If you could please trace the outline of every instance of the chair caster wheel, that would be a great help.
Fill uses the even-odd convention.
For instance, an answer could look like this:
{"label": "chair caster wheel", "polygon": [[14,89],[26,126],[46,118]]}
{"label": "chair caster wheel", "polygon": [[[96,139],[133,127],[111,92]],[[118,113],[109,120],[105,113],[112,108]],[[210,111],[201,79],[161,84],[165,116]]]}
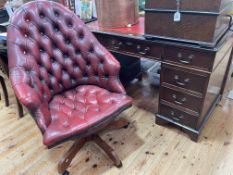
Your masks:
{"label": "chair caster wheel", "polygon": [[70,174],[69,171],[65,170],[63,174],[61,175],[69,175]]}
{"label": "chair caster wheel", "polygon": [[117,168],[121,168],[123,165],[121,161],[120,162],[120,163],[116,165]]}

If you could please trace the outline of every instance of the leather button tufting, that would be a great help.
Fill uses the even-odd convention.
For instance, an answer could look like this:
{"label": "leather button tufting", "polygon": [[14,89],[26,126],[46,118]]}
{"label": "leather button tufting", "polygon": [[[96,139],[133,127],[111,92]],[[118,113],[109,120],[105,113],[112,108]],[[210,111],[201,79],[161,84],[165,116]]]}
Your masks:
{"label": "leather button tufting", "polygon": [[66,25],[70,28],[74,27],[73,26],[73,24],[72,19],[67,19],[66,21]]}
{"label": "leather button tufting", "polygon": [[24,49],[23,54],[26,55],[27,53],[26,49],[25,51]]}
{"label": "leather button tufting", "polygon": [[84,32],[83,31],[79,31],[78,36],[79,39],[83,39],[84,37]]}
{"label": "leather button tufting", "polygon": [[104,64],[104,60],[101,59],[99,62],[102,66]]}
{"label": "leather button tufting", "polygon": [[81,51],[79,49],[75,49],[75,54],[77,55],[81,55]]}
{"label": "leather button tufting", "polygon": [[53,57],[50,58],[50,59],[52,63],[55,63],[56,61],[57,60]]}
{"label": "leather button tufting", "polygon": [[53,28],[55,32],[58,32],[59,30],[59,25],[57,23],[53,23]]}
{"label": "leather button tufting", "polygon": [[39,51],[40,49],[40,52],[44,52],[45,51],[43,47],[40,47]]}
{"label": "leather button tufting", "polygon": [[92,45],[89,49],[89,53],[94,53],[94,49]]}
{"label": "leather button tufting", "polygon": [[91,62],[88,60],[86,60],[86,66],[89,66],[87,67],[91,66]]}
{"label": "leather button tufting", "polygon": [[49,89],[53,89],[53,88],[52,84],[49,84],[48,87]]}
{"label": "leather button tufting", "polygon": [[69,57],[68,53],[64,53],[63,56],[64,59],[68,59]]}
{"label": "leather button tufting", "polygon": [[54,10],[54,14],[57,18],[58,16],[59,18],[60,14],[58,10]]}
{"label": "leather button tufting", "polygon": [[69,127],[69,122],[67,121],[66,120],[63,124],[64,129],[65,128]]}
{"label": "leather button tufting", "polygon": [[39,12],[39,15],[42,20],[45,16],[46,15],[42,12]]}

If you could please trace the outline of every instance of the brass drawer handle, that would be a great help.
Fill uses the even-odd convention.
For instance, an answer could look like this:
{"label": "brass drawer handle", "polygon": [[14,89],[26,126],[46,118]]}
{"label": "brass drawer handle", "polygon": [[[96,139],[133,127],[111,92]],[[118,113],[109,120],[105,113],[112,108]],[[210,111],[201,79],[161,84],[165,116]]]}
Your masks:
{"label": "brass drawer handle", "polygon": [[131,46],[133,45],[133,43],[128,41],[128,42],[125,43],[126,45]]}
{"label": "brass drawer handle", "polygon": [[176,116],[174,111],[170,111],[172,112],[170,113],[172,117],[172,119],[179,122],[183,119],[184,119],[184,116],[183,115],[177,116],[179,117]]}
{"label": "brass drawer handle", "polygon": [[179,100],[178,100],[176,95],[174,93],[172,96],[173,100],[174,98],[174,103],[181,105],[183,105],[187,100],[185,97]]}
{"label": "brass drawer handle", "polygon": [[195,57],[196,56],[192,54],[188,56],[189,57],[185,59],[185,57],[184,59],[182,53],[179,52],[177,55],[178,59],[179,57],[179,62],[183,63],[184,64],[190,64]]}
{"label": "brass drawer handle", "polygon": [[140,45],[137,45],[137,49],[139,54],[144,55],[149,54],[147,53],[151,50],[149,49],[151,48],[147,47],[143,49],[142,49]]}
{"label": "brass drawer handle", "polygon": [[180,81],[180,79],[179,75],[175,75],[174,78],[174,79],[176,83],[177,84],[181,86],[186,86],[188,82],[189,83],[190,82],[190,78],[185,78],[183,82]]}
{"label": "brass drawer handle", "polygon": [[120,40],[119,42],[114,40],[115,41],[112,41],[113,48],[118,50],[119,49],[120,49],[123,44]]}

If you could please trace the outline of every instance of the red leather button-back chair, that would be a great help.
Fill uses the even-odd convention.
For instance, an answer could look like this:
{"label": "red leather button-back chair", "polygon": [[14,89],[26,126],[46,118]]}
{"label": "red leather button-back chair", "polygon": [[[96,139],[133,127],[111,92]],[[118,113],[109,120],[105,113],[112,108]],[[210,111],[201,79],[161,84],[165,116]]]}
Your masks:
{"label": "red leather button-back chair", "polygon": [[16,11],[11,18],[8,30],[8,52],[10,79],[15,93],[21,103],[26,106],[35,120],[43,135],[43,143],[50,148],[68,139],[77,139],[74,144],[59,162],[58,167],[59,173],[67,173],[67,169],[75,155],[84,144],[87,141],[91,140],[104,149],[117,167],[121,166],[121,162],[112,149],[98,136],[98,132],[107,127],[112,129],[119,128],[127,124],[125,120],[115,120],[116,116],[132,105],[132,99],[126,95],[125,91],[118,77],[120,66],[113,56],[101,45],[78,17],[59,3],[40,0],[32,2],[26,4]]}

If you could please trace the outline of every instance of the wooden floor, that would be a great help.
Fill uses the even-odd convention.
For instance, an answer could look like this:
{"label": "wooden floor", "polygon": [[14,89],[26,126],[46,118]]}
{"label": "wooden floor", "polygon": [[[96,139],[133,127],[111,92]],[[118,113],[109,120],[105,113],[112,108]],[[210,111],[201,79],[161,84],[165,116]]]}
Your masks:
{"label": "wooden floor", "polygon": [[[204,129],[198,143],[191,141],[188,136],[178,129],[172,126],[162,127],[155,125],[153,112],[157,112],[157,97],[156,88],[151,88],[147,81],[137,82],[127,88],[128,93],[135,98],[135,105],[120,116],[126,118],[130,121],[130,126],[126,129],[122,129],[114,132],[102,133],[102,137],[114,148],[123,162],[123,167],[119,169],[112,166],[111,162],[108,158],[97,146],[92,143],[87,143],[76,157],[69,168],[71,175],[141,175],[233,175],[233,101],[224,99],[216,109],[213,115]],[[72,142],[68,142],[49,150],[42,144],[42,138],[40,133],[32,118],[27,114],[24,118],[19,119],[16,114],[16,105],[11,92],[11,103],[10,107],[5,108],[2,100],[0,103],[0,175],[57,175],[57,162],[65,151],[71,146]]]}

